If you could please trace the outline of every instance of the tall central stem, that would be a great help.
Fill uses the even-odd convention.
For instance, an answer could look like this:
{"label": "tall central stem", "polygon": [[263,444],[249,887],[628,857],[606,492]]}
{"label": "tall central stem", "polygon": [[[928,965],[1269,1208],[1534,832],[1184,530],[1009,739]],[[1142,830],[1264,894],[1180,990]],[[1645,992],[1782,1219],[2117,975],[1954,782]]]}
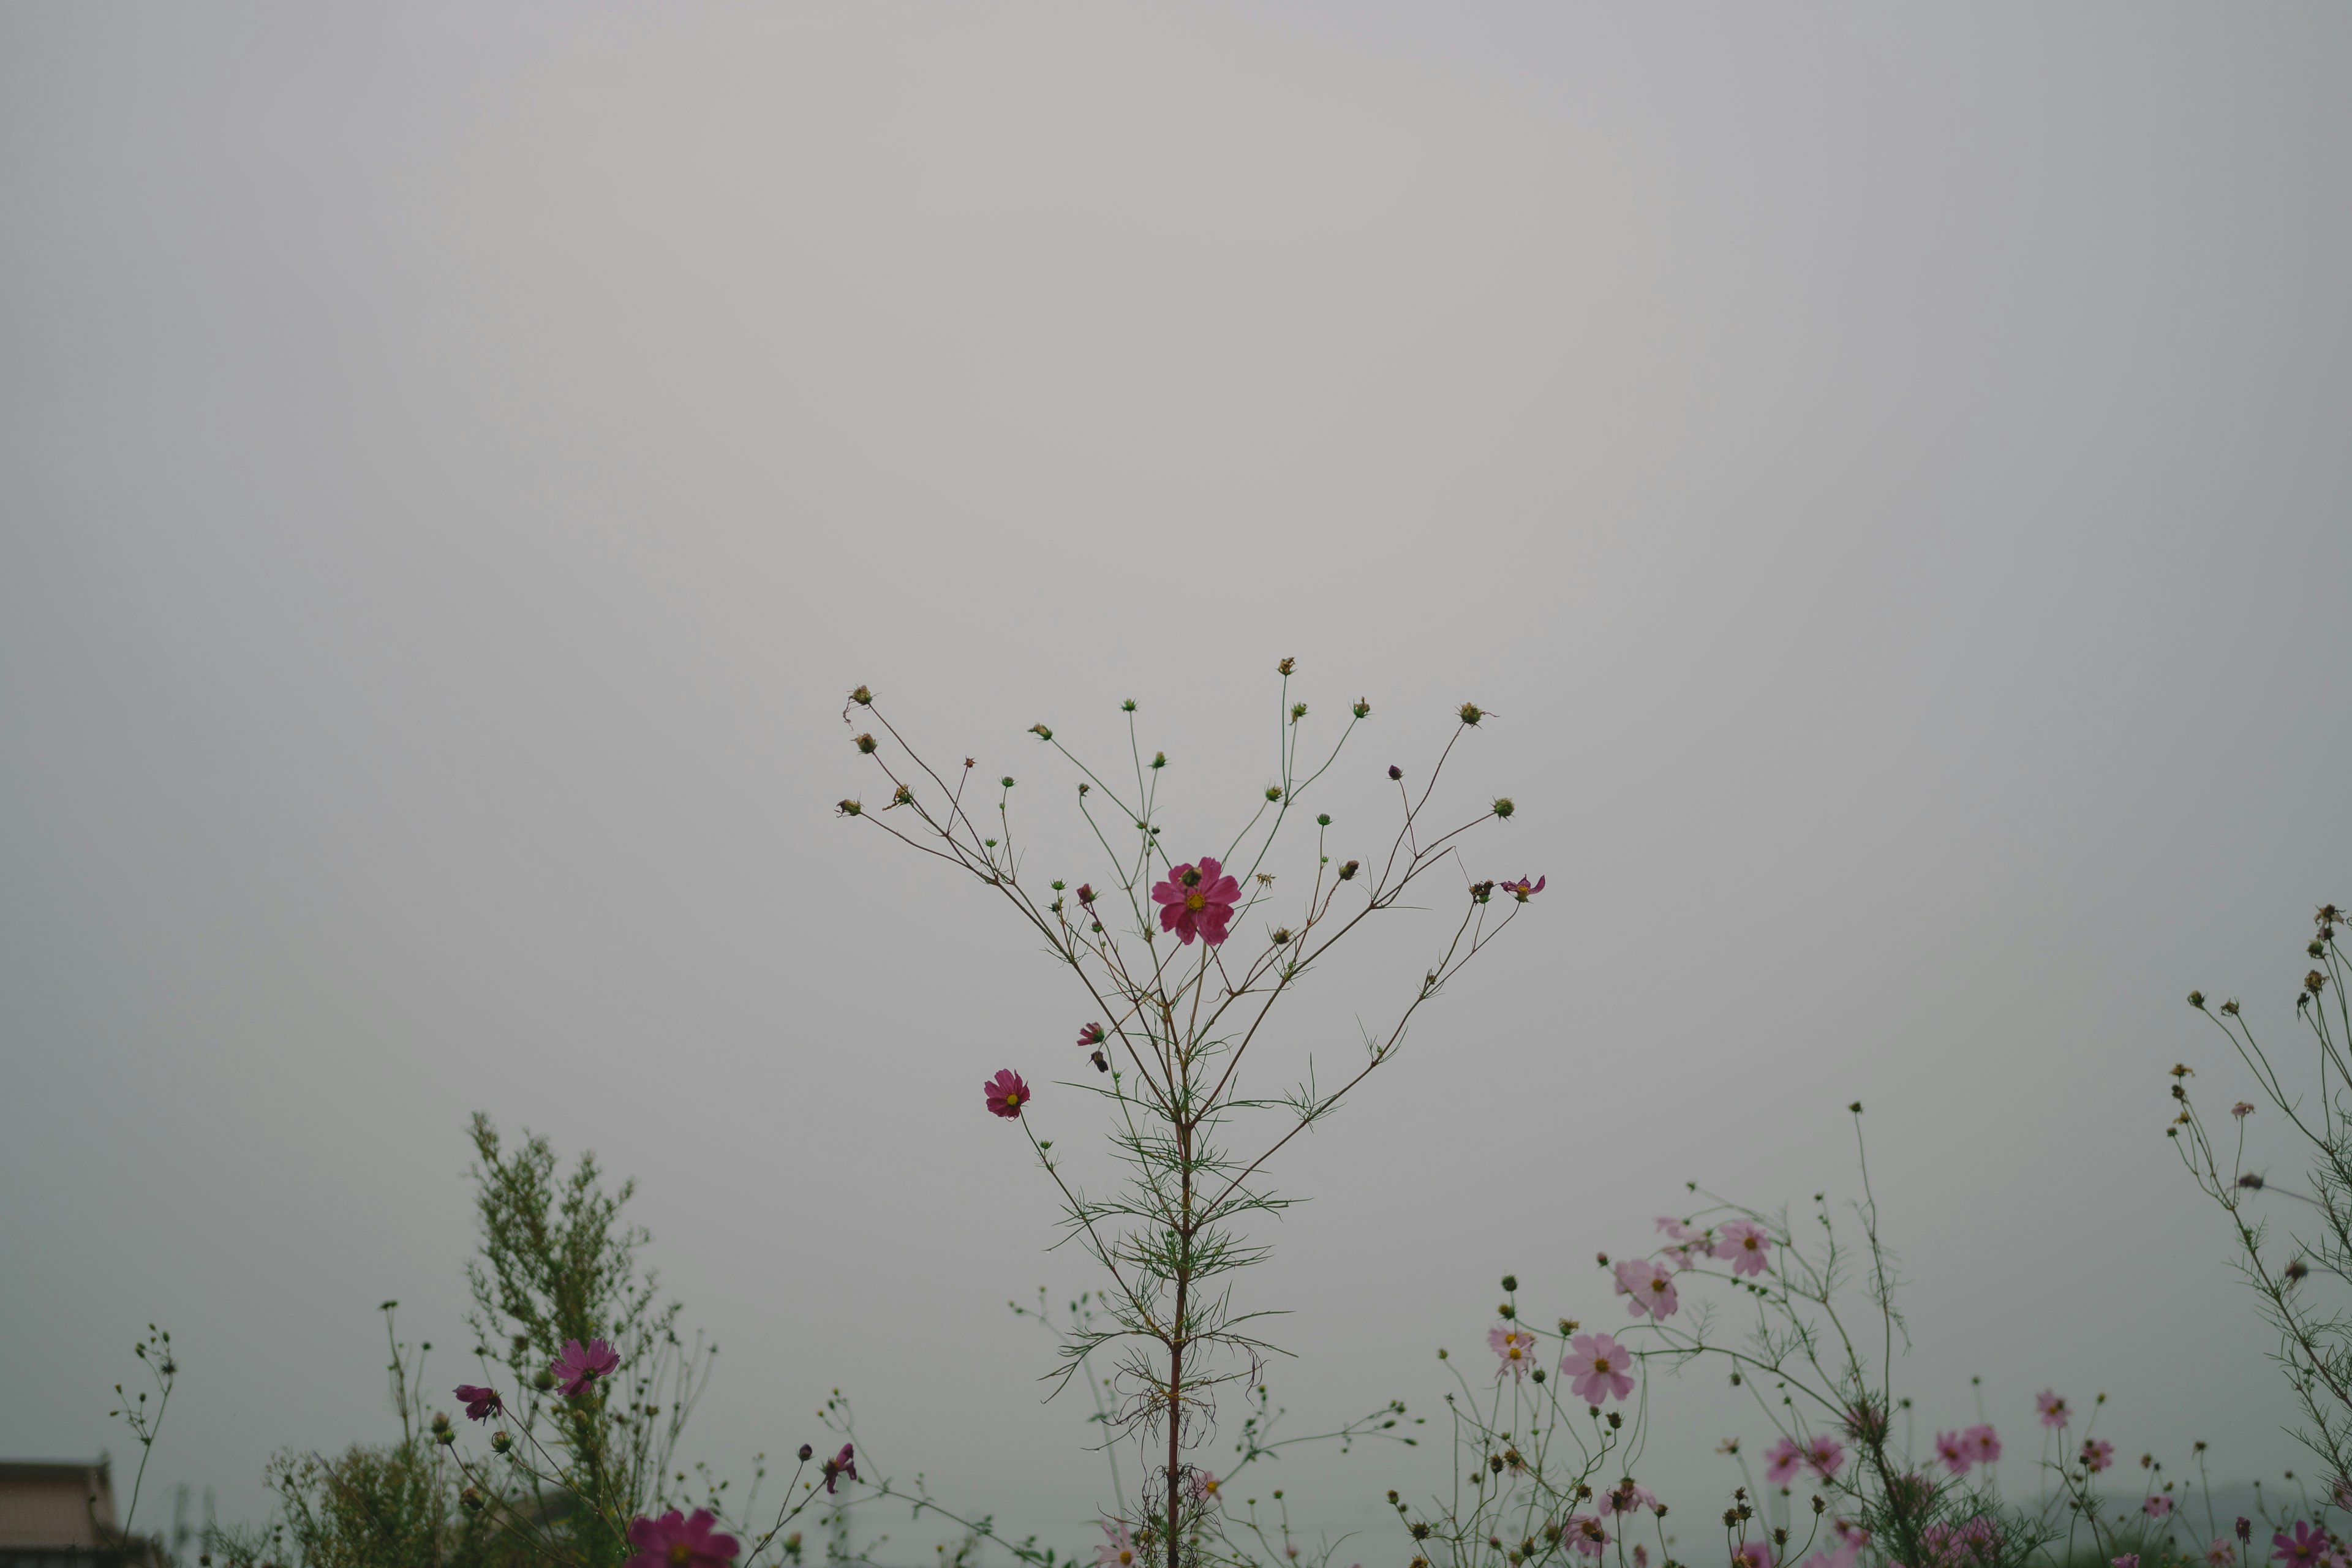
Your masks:
{"label": "tall central stem", "polygon": [[1166,1568],[1178,1568],[1179,1533],[1181,1516],[1181,1406],[1183,1352],[1187,1342],[1187,1300],[1190,1269],[1190,1247],[1192,1231],[1191,1150],[1190,1146],[1191,1122],[1181,1104],[1176,1126],[1181,1195],[1176,1263],[1176,1292],[1170,1345],[1170,1374],[1168,1394],[1167,1516],[1168,1526]]}

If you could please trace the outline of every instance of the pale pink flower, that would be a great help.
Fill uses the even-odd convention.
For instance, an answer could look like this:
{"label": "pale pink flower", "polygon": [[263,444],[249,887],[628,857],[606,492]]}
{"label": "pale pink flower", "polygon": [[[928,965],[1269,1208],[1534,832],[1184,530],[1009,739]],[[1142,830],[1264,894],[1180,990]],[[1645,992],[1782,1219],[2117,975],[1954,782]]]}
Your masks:
{"label": "pale pink flower", "polygon": [[1498,1378],[1506,1373],[1522,1379],[1534,1365],[1535,1341],[1531,1334],[1516,1327],[1497,1325],[1489,1330],[1488,1340],[1490,1347],[1500,1358]]}
{"label": "pale pink flower", "polygon": [[1633,1561],[1635,1568],[1648,1568],[1649,1555],[1645,1546],[1637,1542],[1633,1549]]}
{"label": "pale pink flower", "polygon": [[1804,1457],[1804,1449],[1792,1438],[1785,1436],[1767,1450],[1765,1476],[1770,1485],[1783,1485],[1794,1476]]}
{"label": "pale pink flower", "polygon": [[1945,1432],[1937,1435],[1935,1440],[1935,1449],[1937,1457],[1953,1476],[1964,1475],[1975,1462],[1973,1455],[1958,1432]]}
{"label": "pale pink flower", "polygon": [[1853,1568],[1859,1557],[1860,1546],[1856,1542],[1845,1542],[1833,1548],[1818,1551],[1802,1562],[1800,1568]]}
{"label": "pale pink flower", "polygon": [[1769,1234],[1759,1226],[1747,1220],[1735,1220],[1724,1226],[1713,1251],[1716,1258],[1731,1260],[1735,1276],[1760,1275],[1768,1270]]}
{"label": "pale pink flower", "polygon": [[2145,1500],[2142,1510],[2143,1513],[2152,1520],[2161,1520],[2170,1516],[2174,1508],[2174,1500],[2167,1495],[2151,1495]]}
{"label": "pale pink flower", "polygon": [[2070,1415],[2065,1400],[2051,1390],[2046,1389],[2036,1396],[2036,1402],[2043,1426],[2062,1429],[2069,1424]]}
{"label": "pale pink flower", "polygon": [[1629,1259],[1619,1262],[1614,1268],[1617,1293],[1630,1297],[1629,1314],[1637,1317],[1646,1314],[1660,1320],[1674,1314],[1679,1305],[1672,1273],[1654,1259]]}
{"label": "pale pink flower", "polygon": [[1139,1557],[1126,1524],[1105,1520],[1101,1521],[1101,1527],[1108,1539],[1097,1548],[1097,1568],[1138,1568]]}
{"label": "pale pink flower", "polygon": [[2231,1113],[2233,1117],[2242,1121],[2247,1116],[2252,1113],[2255,1108],[2252,1102],[2239,1101],[2232,1106]]}
{"label": "pale pink flower", "polygon": [[2236,1560],[2235,1548],[2227,1535],[2215,1538],[2204,1554],[2210,1568],[2231,1568]]}
{"label": "pale pink flower", "polygon": [[1570,1342],[1570,1353],[1561,1361],[1560,1373],[1570,1376],[1571,1391],[1590,1405],[1597,1407],[1608,1398],[1623,1399],[1629,1396],[1634,1384],[1629,1374],[1632,1354],[1608,1334],[1579,1334]]}
{"label": "pale pink flower", "polygon": [[1804,1462],[1823,1480],[1833,1479],[1844,1462],[1845,1453],[1842,1444],[1827,1435],[1819,1435],[1811,1440],[1804,1450]]}
{"label": "pale pink flower", "polygon": [[1762,1539],[1744,1542],[1733,1551],[1730,1561],[1733,1568],[1773,1568],[1769,1548]]}
{"label": "pale pink flower", "polygon": [[2111,1559],[2111,1568],[2139,1568],[2140,1556],[2137,1553],[2126,1553]]}
{"label": "pale pink flower", "polygon": [[1580,1514],[1570,1517],[1565,1532],[1572,1547],[1580,1555],[1597,1559],[1602,1556],[1612,1538],[1606,1530],[1600,1517],[1592,1514]]}
{"label": "pale pink flower", "polygon": [[1988,1424],[1969,1427],[1961,1435],[1963,1443],[1968,1448],[1975,1461],[1989,1466],[2000,1460],[2002,1450],[1993,1426]]}
{"label": "pale pink flower", "polygon": [[1658,1231],[1677,1241],[1687,1241],[1693,1239],[1696,1233],[1691,1231],[1683,1222],[1672,1215],[1661,1215],[1655,1217],[1654,1226]]}
{"label": "pale pink flower", "polygon": [[2101,1472],[2112,1466],[2114,1450],[2112,1444],[2105,1440],[2086,1440],[2081,1447],[2079,1460],[2090,1473]]}
{"label": "pale pink flower", "polygon": [[618,1355],[604,1339],[599,1337],[591,1339],[584,1347],[578,1340],[567,1341],[550,1370],[560,1391],[568,1396],[581,1394],[596,1380],[610,1377],[619,1365]]}
{"label": "pale pink flower", "polygon": [[1658,1501],[1654,1494],[1628,1479],[1603,1495],[1603,1505],[1611,1514],[1633,1513],[1642,1508],[1656,1509]]}

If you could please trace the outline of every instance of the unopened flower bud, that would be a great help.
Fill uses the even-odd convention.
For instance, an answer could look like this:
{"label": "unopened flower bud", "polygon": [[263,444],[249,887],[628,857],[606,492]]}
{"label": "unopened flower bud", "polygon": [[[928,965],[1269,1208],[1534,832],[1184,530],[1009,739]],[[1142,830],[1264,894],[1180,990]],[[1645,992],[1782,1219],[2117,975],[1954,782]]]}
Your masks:
{"label": "unopened flower bud", "polygon": [[2323,957],[2326,950],[2326,944],[2321,941],[2315,939],[2307,945],[2307,952],[2310,957],[2316,959]]}
{"label": "unopened flower bud", "polygon": [[1401,781],[1402,776],[1402,767],[1392,764],[1388,768],[1388,776],[1393,781]]}
{"label": "unopened flower bud", "polygon": [[1355,718],[1360,720],[1368,717],[1371,710],[1369,700],[1360,698],[1352,707],[1352,711]]}
{"label": "unopened flower bud", "polygon": [[1120,706],[1122,711],[1132,713],[1137,710],[1137,704],[1133,699],[1122,700]]}
{"label": "unopened flower bud", "polygon": [[1302,720],[1307,714],[1308,710],[1307,703],[1299,702],[1294,704],[1290,711],[1290,716],[1294,724]]}
{"label": "unopened flower bud", "polygon": [[1597,1263],[1600,1267],[1606,1268],[1610,1265],[1609,1256],[1604,1252],[1595,1254]]}
{"label": "unopened flower bud", "polygon": [[1501,1288],[1507,1292],[1514,1292],[1517,1288],[1517,1282],[1515,1274],[1507,1274],[1500,1280]]}
{"label": "unopened flower bud", "polygon": [[1499,1316],[1507,1321],[1515,1319],[1516,1313],[1514,1306],[1510,1302],[1507,1301],[1498,1305],[1497,1311]]}
{"label": "unopened flower bud", "polygon": [[460,1494],[461,1506],[470,1512],[478,1512],[485,1505],[485,1500],[479,1492],[472,1487],[467,1487]]}
{"label": "unopened flower bud", "polygon": [[1031,726],[1031,732],[1037,734],[1042,741],[1051,742],[1054,732],[1043,723]]}
{"label": "unopened flower bud", "polygon": [[1508,797],[1496,797],[1492,804],[1492,814],[1498,818],[1509,818],[1514,813],[1516,808],[1513,801]]}
{"label": "unopened flower bud", "polygon": [[1167,765],[1167,759],[1164,752],[1156,752],[1149,766],[1154,770],[1162,769]]}
{"label": "unopened flower bud", "polygon": [[877,751],[878,743],[875,736],[869,732],[860,734],[856,737],[854,742],[860,753],[870,754]]}
{"label": "unopened flower bud", "polygon": [[554,1388],[554,1378],[551,1371],[546,1368],[541,1368],[534,1374],[533,1381],[534,1387],[543,1392]]}
{"label": "unopened flower bud", "polygon": [[1544,1368],[1538,1366],[1532,1369],[1531,1375],[1534,1381],[1539,1384],[1546,1381],[1546,1373]]}
{"label": "unopened flower bud", "polygon": [[1461,722],[1466,726],[1475,726],[1485,715],[1483,710],[1474,703],[1464,703],[1457,711]]}
{"label": "unopened flower bud", "polygon": [[1283,793],[1279,785],[1269,785],[1265,792],[1265,798],[1269,802],[1280,801]]}
{"label": "unopened flower bud", "polygon": [[504,1455],[512,1446],[513,1440],[507,1432],[502,1430],[493,1433],[490,1442],[493,1452]]}
{"label": "unopened flower bud", "polygon": [[1003,788],[1009,789],[1014,786],[1014,780],[1012,776],[1008,775],[1002,778],[1001,783]]}
{"label": "unopened flower bud", "polygon": [[1606,1422],[1609,1427],[1612,1430],[1620,1429],[1622,1424],[1622,1417],[1621,1413],[1612,1410],[1607,1414]]}
{"label": "unopened flower bud", "polygon": [[804,1443],[798,1448],[797,1457],[800,1461],[804,1463],[810,1460],[814,1456],[814,1449],[812,1446]]}
{"label": "unopened flower bud", "polygon": [[2193,990],[2188,994],[2187,1001],[2191,1007],[2201,1010],[2205,1005],[2205,999],[2200,990]]}
{"label": "unopened flower bud", "polygon": [[1326,814],[1319,814],[1316,819],[1318,826],[1327,827],[1331,824],[1332,819],[1328,813]]}
{"label": "unopened flower bud", "polygon": [[1360,861],[1350,858],[1339,868],[1338,879],[1342,881],[1352,879],[1360,868]]}
{"label": "unopened flower bud", "polygon": [[873,695],[867,686],[861,685],[849,693],[849,700],[858,705],[870,706],[873,700]]}

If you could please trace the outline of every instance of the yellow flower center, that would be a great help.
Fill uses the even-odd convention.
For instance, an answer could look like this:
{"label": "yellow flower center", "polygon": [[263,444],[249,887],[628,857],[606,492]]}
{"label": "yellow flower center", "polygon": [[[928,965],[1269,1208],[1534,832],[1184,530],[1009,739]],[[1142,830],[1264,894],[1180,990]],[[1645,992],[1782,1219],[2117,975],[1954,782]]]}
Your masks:
{"label": "yellow flower center", "polygon": [[1188,910],[1197,912],[1205,908],[1206,900],[1205,896],[1197,891],[1187,894],[1185,900],[1185,907]]}
{"label": "yellow flower center", "polygon": [[1016,1092],[1008,1090],[1003,1098],[1008,1108],[1017,1108],[1021,1102],[1021,1096]]}
{"label": "yellow flower center", "polygon": [[1612,1363],[1610,1359],[1605,1357],[1597,1357],[1593,1363],[1594,1371],[1605,1374],[1612,1371]]}
{"label": "yellow flower center", "polygon": [[667,1556],[672,1563],[682,1566],[691,1562],[692,1552],[690,1545],[682,1540],[674,1543],[668,1550]]}

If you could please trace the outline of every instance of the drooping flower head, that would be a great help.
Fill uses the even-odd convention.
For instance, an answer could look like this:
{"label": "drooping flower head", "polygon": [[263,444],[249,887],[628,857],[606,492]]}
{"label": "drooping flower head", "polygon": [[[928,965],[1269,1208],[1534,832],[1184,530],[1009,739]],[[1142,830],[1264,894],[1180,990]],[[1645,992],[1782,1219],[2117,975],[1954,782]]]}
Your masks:
{"label": "drooping flower head", "polygon": [[2174,1508],[2174,1500],[2169,1496],[2158,1494],[2149,1496],[2145,1500],[2142,1509],[2143,1513],[2151,1520],[2160,1520],[2169,1517]]}
{"label": "drooping flower head", "polygon": [[1108,1539],[1097,1548],[1097,1568],[1138,1568],[1139,1557],[1126,1524],[1105,1520],[1101,1521],[1101,1527]]}
{"label": "drooping flower head", "polygon": [[2042,1426],[2063,1429],[2069,1422],[2071,1414],[2064,1399],[2051,1390],[2045,1389],[2035,1397]]}
{"label": "drooping flower head", "polygon": [[1571,1339],[1570,1353],[1562,1359],[1559,1371],[1570,1378],[1571,1391],[1590,1405],[1597,1407],[1608,1398],[1623,1399],[1629,1396],[1634,1384],[1629,1373],[1633,1359],[1630,1352],[1608,1334],[1580,1334]]}
{"label": "drooping flower head", "polygon": [[1678,1302],[1672,1272],[1654,1259],[1627,1259],[1619,1262],[1614,1268],[1617,1293],[1630,1297],[1629,1314],[1637,1317],[1646,1314],[1660,1320],[1671,1315],[1677,1310]]}
{"label": "drooping flower head", "polygon": [[860,1479],[854,1461],[854,1445],[845,1442],[837,1454],[823,1462],[821,1472],[825,1489],[830,1495],[835,1492],[838,1479],[845,1475],[853,1481]]}
{"label": "drooping flower head", "polygon": [[485,1420],[491,1415],[501,1413],[503,1409],[501,1398],[494,1389],[478,1385],[460,1384],[455,1390],[455,1397],[464,1405],[467,1417],[478,1421]]}
{"label": "drooping flower head", "polygon": [[1792,1438],[1784,1436],[1766,1451],[1766,1478],[1769,1485],[1784,1485],[1794,1476],[1804,1457],[1804,1449]]}
{"label": "drooping flower head", "polygon": [[1958,1432],[1945,1432],[1937,1435],[1935,1440],[1935,1450],[1937,1458],[1952,1476],[1962,1476],[1975,1464],[1974,1457]]}
{"label": "drooping flower head", "polygon": [[1826,1434],[1814,1436],[1804,1448],[1804,1462],[1823,1480],[1833,1479],[1844,1462],[1845,1455],[1843,1446]]}
{"label": "drooping flower head", "polygon": [[2112,1443],[2103,1440],[2084,1440],[2078,1459],[2090,1473],[2101,1472],[2112,1466],[2114,1450]]}
{"label": "drooping flower head", "polygon": [[1530,1333],[1515,1326],[1497,1325],[1490,1329],[1487,1338],[1490,1348],[1500,1357],[1498,1378],[1506,1373],[1523,1379],[1534,1366],[1535,1340]]}
{"label": "drooping flower head", "polygon": [[1766,1272],[1769,1267],[1769,1237],[1761,1226],[1744,1220],[1735,1220],[1724,1225],[1712,1254],[1717,1258],[1730,1260],[1736,1276],[1755,1276]]}
{"label": "drooping flower head", "polygon": [[1198,863],[1172,867],[1168,879],[1153,885],[1150,894],[1160,906],[1160,929],[1175,932],[1181,944],[1190,945],[1198,936],[1213,947],[1227,940],[1229,923],[1242,893],[1237,880],[1224,874],[1220,861],[1205,855]]}
{"label": "drooping flower head", "polygon": [[637,1517],[627,1529],[628,1542],[637,1550],[626,1562],[625,1568],[725,1568],[740,1552],[740,1544],[734,1536],[718,1531],[713,1515],[706,1510],[697,1510],[689,1517],[674,1509],[657,1519]]}
{"label": "drooping flower head", "polygon": [[1760,1539],[1744,1542],[1731,1552],[1731,1568],[1772,1568],[1771,1553],[1767,1543]]}
{"label": "drooping flower head", "polygon": [[1594,1514],[1579,1514],[1571,1517],[1564,1533],[1575,1551],[1580,1555],[1595,1559],[1601,1558],[1612,1539],[1599,1516]]}
{"label": "drooping flower head", "polygon": [[2314,1529],[2307,1521],[2297,1521],[2292,1536],[2284,1531],[2274,1533],[2273,1543],[2275,1553],[2274,1562],[2284,1564],[2285,1568],[2311,1568],[2321,1560],[2328,1546],[2325,1532]]}
{"label": "drooping flower head", "polygon": [[596,1380],[609,1377],[619,1366],[619,1358],[608,1342],[600,1337],[593,1339],[583,1347],[578,1340],[567,1341],[550,1370],[560,1391],[567,1396],[581,1394]]}
{"label": "drooping flower head", "polygon": [[1549,878],[1539,877],[1531,882],[1523,876],[1516,881],[1503,881],[1497,884],[1499,890],[1513,894],[1517,901],[1524,903],[1544,889]]}
{"label": "drooping flower head", "polygon": [[1643,1508],[1656,1509],[1658,1500],[1654,1493],[1628,1479],[1603,1495],[1603,1503],[1609,1512],[1621,1515],[1634,1512]]}
{"label": "drooping flower head", "polygon": [[1962,1441],[1976,1462],[1989,1466],[2000,1460],[2002,1449],[1993,1426],[1988,1424],[1970,1426],[1961,1436]]}
{"label": "drooping flower head", "polygon": [[1010,1069],[1001,1069],[993,1078],[983,1084],[986,1107],[992,1114],[1008,1119],[1017,1118],[1031,1098],[1031,1092],[1024,1080]]}
{"label": "drooping flower head", "polygon": [[1082,1047],[1092,1047],[1099,1045],[1105,1037],[1104,1027],[1097,1022],[1090,1022],[1083,1026],[1077,1036],[1076,1044]]}
{"label": "drooping flower head", "polygon": [[2234,1118],[2242,1121],[2256,1110],[2252,1102],[2241,1101],[2235,1103],[2231,1108],[2231,1113]]}

